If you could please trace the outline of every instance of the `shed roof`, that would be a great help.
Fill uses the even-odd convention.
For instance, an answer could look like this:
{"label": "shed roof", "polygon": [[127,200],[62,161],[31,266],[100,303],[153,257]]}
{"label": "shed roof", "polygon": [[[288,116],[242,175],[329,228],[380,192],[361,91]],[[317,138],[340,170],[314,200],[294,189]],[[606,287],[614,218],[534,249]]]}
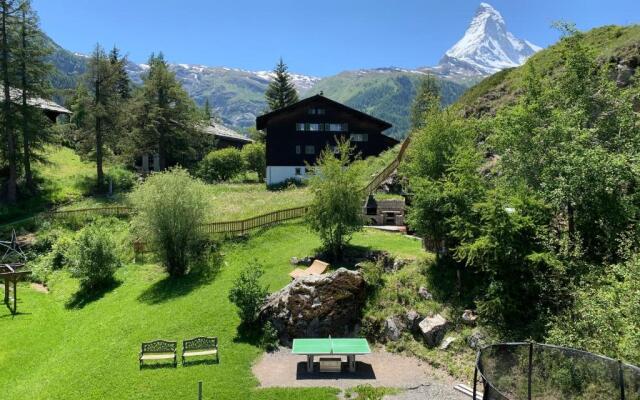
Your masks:
{"label": "shed roof", "polygon": [[[27,100],[27,104],[31,106],[39,108],[46,111],[53,112],[59,114],[65,114],[69,115],[73,113],[64,107],[51,100],[46,99],[39,97],[29,97]],[[10,90],[10,98],[13,103],[20,103],[22,98],[22,92],[20,89],[11,87]],[[3,85],[0,85],[0,93],[3,89]],[[0,104],[3,100],[2,95],[0,97]]]}
{"label": "shed roof", "polygon": [[204,132],[213,135],[218,138],[222,138],[227,140],[239,142],[244,143],[251,143],[254,141],[252,139],[248,138],[228,127],[222,124],[215,122],[213,122],[203,128]]}

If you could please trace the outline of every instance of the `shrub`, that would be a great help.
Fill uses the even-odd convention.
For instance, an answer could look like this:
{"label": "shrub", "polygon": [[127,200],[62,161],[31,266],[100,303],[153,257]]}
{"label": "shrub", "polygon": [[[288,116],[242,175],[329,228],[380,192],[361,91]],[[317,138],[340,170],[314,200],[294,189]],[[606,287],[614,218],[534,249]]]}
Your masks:
{"label": "shrub", "polygon": [[257,143],[253,143],[245,145],[242,150],[242,156],[247,170],[256,172],[260,181],[264,181],[265,177],[266,167],[266,148],[264,143],[255,142]]}
{"label": "shrub", "polygon": [[314,197],[307,216],[307,220],[312,230],[318,233],[325,249],[336,259],[340,259],[345,246],[350,240],[353,233],[361,229],[363,225],[362,210],[362,203],[363,199],[359,182],[359,169],[357,165],[350,165],[350,156],[351,150],[349,141],[339,141],[337,144],[338,156],[329,148],[323,150],[318,160],[316,171],[309,181]]}
{"label": "shrub", "polygon": [[199,163],[198,170],[198,175],[204,180],[211,183],[215,182],[226,181],[243,172],[244,168],[242,153],[237,148],[224,148],[226,149],[216,150],[211,152]]}
{"label": "shrub", "polygon": [[113,281],[115,270],[119,267],[120,262],[116,249],[116,244],[111,237],[109,230],[102,226],[97,224],[92,224],[87,227],[82,229],[78,234],[68,253],[71,275],[80,279],[81,287],[85,289],[90,289],[101,286]]}
{"label": "shrub", "polygon": [[198,259],[207,248],[201,244],[206,242],[206,237],[199,228],[205,219],[206,211],[206,189],[201,182],[191,177],[185,169],[175,168],[168,171],[152,175],[131,194],[132,203],[137,212],[133,222],[134,231],[138,238],[142,238],[159,256],[168,273],[172,276],[180,276],[187,273],[190,261]]}
{"label": "shrub", "polygon": [[262,329],[262,333],[261,344],[264,349],[268,351],[273,351],[278,348],[279,338],[278,332],[270,321],[267,321]]}
{"label": "shrub", "polygon": [[112,182],[114,191],[129,191],[134,187],[137,180],[137,175],[133,172],[124,168],[121,166],[116,166],[110,168],[106,175],[105,181],[108,183],[110,181]]}
{"label": "shrub", "polygon": [[243,270],[240,275],[235,281],[233,287],[229,293],[229,300],[238,307],[238,314],[243,324],[251,325],[256,322],[258,312],[268,293],[266,286],[260,285],[260,279],[264,272],[262,267],[258,264],[254,263]]}

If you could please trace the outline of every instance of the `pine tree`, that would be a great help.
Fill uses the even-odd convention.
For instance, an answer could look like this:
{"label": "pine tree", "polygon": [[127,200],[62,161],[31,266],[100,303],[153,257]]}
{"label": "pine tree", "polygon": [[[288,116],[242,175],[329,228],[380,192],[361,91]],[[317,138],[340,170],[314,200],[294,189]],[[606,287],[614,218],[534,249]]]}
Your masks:
{"label": "pine tree", "polygon": [[7,183],[7,201],[10,203],[15,203],[17,199],[18,159],[17,140],[14,128],[16,124],[16,117],[13,108],[10,90],[13,84],[11,69],[12,67],[11,63],[15,46],[14,39],[12,32],[14,28],[14,17],[18,10],[17,7],[18,3],[14,0],[0,0],[0,34],[1,38],[0,47],[0,70],[3,89],[2,98],[2,123],[3,127],[2,131],[5,151],[7,160],[9,165],[9,179]]}
{"label": "pine tree", "polygon": [[439,109],[440,105],[440,88],[435,78],[431,75],[426,75],[420,82],[416,96],[413,102],[411,111],[412,127],[414,130],[422,128],[426,122],[425,117],[428,111],[434,107]]}
{"label": "pine tree", "polygon": [[19,16],[19,36],[20,46],[16,55],[18,78],[18,87],[21,92],[20,116],[22,124],[23,165],[27,189],[32,193],[36,190],[31,169],[31,162],[33,158],[33,150],[47,140],[45,125],[45,119],[40,110],[28,105],[28,99],[35,97],[47,97],[50,91],[48,76],[51,70],[51,65],[44,60],[51,52],[43,43],[43,34],[39,27],[39,23],[37,15],[31,6],[30,1],[26,0],[21,4]]}
{"label": "pine tree", "polygon": [[206,123],[207,121],[208,124],[212,117],[212,114],[210,104],[208,96],[206,99],[205,97],[205,102],[203,108],[203,113]]}
{"label": "pine tree", "polygon": [[160,167],[163,170],[170,166],[177,164],[188,165],[203,155],[204,149],[212,138],[196,128],[202,121],[202,114],[171,71],[161,52],[158,56],[152,54],[148,63],[150,67],[147,75],[143,77],[143,85],[135,92],[129,112],[130,149],[134,151],[130,158],[152,153],[158,154]]}
{"label": "pine tree", "polygon": [[115,71],[116,76],[115,79],[116,90],[122,99],[129,99],[131,95],[131,81],[128,74],[126,70],[127,59],[126,56],[120,56],[120,52],[118,48],[114,46],[111,51],[109,55],[109,60],[111,64]]}
{"label": "pine tree", "polygon": [[281,58],[279,62],[274,69],[275,77],[270,83],[265,94],[269,109],[271,112],[295,103],[299,101],[298,95],[292,81],[286,65]]}
{"label": "pine tree", "polygon": [[97,175],[97,186],[99,190],[104,189],[104,178],[103,163],[107,146],[116,135],[118,124],[116,120],[120,114],[119,109],[124,106],[118,87],[118,70],[112,63],[102,47],[97,44],[88,64],[88,68],[79,86],[85,86],[77,89],[72,109],[74,113],[73,121],[81,132],[81,150],[95,158]]}

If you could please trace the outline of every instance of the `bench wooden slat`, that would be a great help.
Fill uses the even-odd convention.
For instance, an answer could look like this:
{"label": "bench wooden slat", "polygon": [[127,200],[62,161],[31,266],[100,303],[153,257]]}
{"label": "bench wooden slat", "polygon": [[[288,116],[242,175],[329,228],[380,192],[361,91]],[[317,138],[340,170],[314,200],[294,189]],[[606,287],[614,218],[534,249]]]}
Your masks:
{"label": "bench wooden slat", "polygon": [[171,353],[164,354],[158,353],[154,353],[152,354],[145,354],[141,356],[142,361],[143,360],[152,360],[169,359],[173,359],[175,354]]}
{"label": "bench wooden slat", "polygon": [[186,356],[196,356],[215,355],[217,352],[217,350],[213,349],[215,350],[192,351],[188,351],[183,353],[183,357]]}

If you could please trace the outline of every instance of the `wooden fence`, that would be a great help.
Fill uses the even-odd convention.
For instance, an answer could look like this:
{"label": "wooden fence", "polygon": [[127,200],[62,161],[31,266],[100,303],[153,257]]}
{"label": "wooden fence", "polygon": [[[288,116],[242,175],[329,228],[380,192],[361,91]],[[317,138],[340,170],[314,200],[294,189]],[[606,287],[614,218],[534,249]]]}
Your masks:
{"label": "wooden fence", "polygon": [[[303,217],[309,211],[309,206],[301,206],[272,212],[254,217],[236,221],[214,222],[202,224],[201,229],[208,234],[243,234],[255,229],[273,225],[282,222]],[[126,216],[130,215],[134,212],[133,208],[121,206],[111,206],[113,207],[91,208],[72,210],[53,211],[45,214],[48,218],[83,217],[96,215],[109,216]],[[407,148],[409,143],[409,137],[402,144],[399,152],[395,159],[377,175],[373,178],[369,184],[363,188],[363,193],[366,195],[370,194],[395,171],[404,157]]]}
{"label": "wooden fence", "polygon": [[208,234],[244,234],[251,230],[273,225],[286,221],[303,217],[305,216],[309,208],[308,206],[280,210],[250,218],[242,220],[236,221],[216,222],[208,223],[201,225],[201,229]]}
{"label": "wooden fence", "polygon": [[395,159],[377,175],[371,181],[363,190],[363,193],[367,196],[375,191],[383,182],[389,178],[398,167],[404,157],[410,141],[410,137],[407,137],[402,144],[398,154]]}
{"label": "wooden fence", "polygon": [[81,209],[63,210],[52,211],[45,214],[46,217],[53,218],[79,217],[83,217],[99,215],[104,216],[127,216],[133,213],[133,208],[122,206],[112,206],[110,207],[88,208]]}

